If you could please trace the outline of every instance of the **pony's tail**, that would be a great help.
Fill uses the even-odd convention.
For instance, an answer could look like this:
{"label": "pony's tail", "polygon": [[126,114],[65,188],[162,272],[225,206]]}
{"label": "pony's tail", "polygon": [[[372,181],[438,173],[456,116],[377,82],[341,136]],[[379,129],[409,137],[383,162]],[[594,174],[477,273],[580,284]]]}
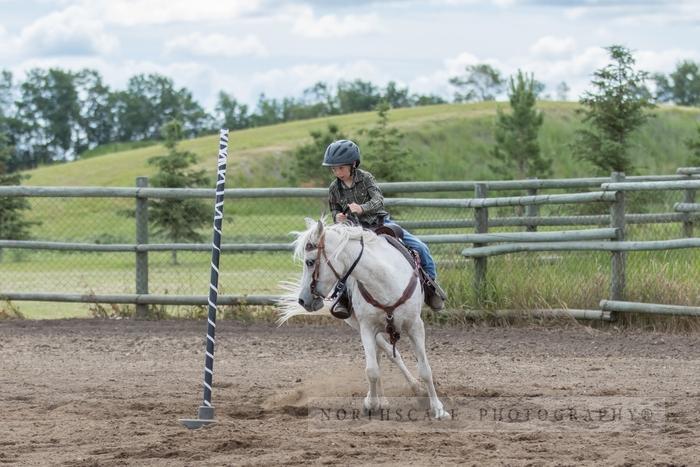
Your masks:
{"label": "pony's tail", "polygon": [[285,291],[276,304],[279,316],[276,322],[279,327],[293,317],[298,315],[311,316],[331,316],[329,306],[324,302],[323,308],[313,312],[306,311],[298,302],[300,286],[299,282],[283,281],[279,283],[280,288]]}

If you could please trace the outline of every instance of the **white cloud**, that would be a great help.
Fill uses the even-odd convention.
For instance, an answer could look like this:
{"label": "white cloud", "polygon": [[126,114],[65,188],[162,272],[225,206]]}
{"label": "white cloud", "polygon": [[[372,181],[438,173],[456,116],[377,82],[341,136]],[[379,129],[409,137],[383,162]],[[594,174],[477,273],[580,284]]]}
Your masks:
{"label": "white cloud", "polygon": [[659,72],[670,73],[675,70],[677,64],[684,60],[700,61],[700,52],[686,49],[669,49],[660,51],[650,51],[646,50],[634,52],[636,63],[636,68],[651,72]]}
{"label": "white cloud", "polygon": [[173,55],[184,52],[196,56],[203,56],[229,58],[249,55],[264,56],[268,53],[265,47],[256,36],[250,35],[243,38],[239,38],[228,36],[221,34],[203,34],[198,32],[194,32],[189,34],[184,35],[168,40],[165,45],[166,53]]}
{"label": "white cloud", "polygon": [[569,54],[575,50],[575,42],[573,38],[569,37],[557,37],[549,35],[539,38],[530,48],[530,52],[536,56],[553,57]]}
{"label": "white cloud", "polygon": [[429,2],[430,4],[441,5],[455,6],[468,5],[478,5],[483,3],[489,3],[499,7],[509,7],[515,5],[519,0],[490,0],[486,2],[483,2],[483,0],[430,0]]}
{"label": "white cloud", "polygon": [[117,48],[119,44],[117,37],[105,31],[102,23],[80,7],[70,6],[64,10],[52,13],[38,19],[21,30],[19,41],[21,47],[29,53],[39,55],[77,55],[108,54]]}
{"label": "white cloud", "polygon": [[444,60],[444,66],[434,72],[416,77],[408,83],[411,91],[422,94],[434,93],[446,98],[451,99],[457,89],[447,83],[451,77],[464,74],[466,66],[471,65],[485,63],[490,65],[501,72],[503,77],[507,78],[515,73],[519,69],[529,73],[533,73],[535,78],[546,85],[545,94],[553,95],[558,84],[564,81],[568,84],[571,90],[569,94],[569,99],[575,99],[588,88],[591,76],[594,70],[604,66],[608,61],[607,54],[604,49],[597,47],[590,47],[579,53],[574,53],[564,57],[539,56],[523,57],[514,57],[504,60],[492,58],[483,58],[467,52],[458,55]]}
{"label": "white cloud", "polygon": [[379,29],[379,18],[376,14],[354,15],[338,16],[340,15],[324,15],[316,18],[313,11],[310,7],[297,8],[297,16],[293,23],[292,33],[306,37],[315,38],[344,37],[365,34]]}
{"label": "white cloud", "polygon": [[564,16],[568,19],[575,20],[580,19],[587,15],[591,11],[589,8],[581,7],[574,7],[564,10]]}
{"label": "white cloud", "polygon": [[695,25],[700,21],[700,3],[695,0],[676,0],[672,2],[632,2],[628,5],[623,2],[611,2],[589,3],[585,6],[576,6],[565,10],[564,14],[567,19],[580,20],[587,18],[614,23],[619,26],[670,26],[681,23]]}
{"label": "white cloud", "polygon": [[249,77],[248,96],[249,101],[253,96],[256,100],[259,93],[264,92],[268,96],[299,96],[303,90],[320,81],[334,84],[341,80],[351,81],[355,79],[370,81],[374,84],[385,82],[387,77],[366,61],[360,61],[327,64],[323,65],[313,64],[302,64],[284,68],[277,68],[253,74]]}
{"label": "white cloud", "polygon": [[198,0],[194,2],[187,0],[82,0],[83,6],[94,12],[95,16],[102,17],[106,21],[125,26],[165,24],[179,22],[191,23],[195,22],[232,20],[257,11],[262,4],[262,0]]}
{"label": "white cloud", "polygon": [[487,63],[488,61],[480,59],[476,56],[468,52],[464,52],[453,58],[445,59],[445,71],[449,73],[453,76],[462,74],[465,72],[465,68],[470,65],[474,65],[482,63]]}
{"label": "white cloud", "polygon": [[508,72],[512,73],[519,69],[533,73],[535,78],[546,85],[546,93],[553,94],[558,84],[565,81],[570,87],[569,97],[575,99],[588,88],[592,74],[596,70],[606,65],[609,61],[607,53],[602,47],[590,47],[578,53],[573,53],[567,56],[557,57],[536,56],[510,62]]}
{"label": "white cloud", "polygon": [[5,28],[0,24],[0,58],[5,58],[3,57],[10,56],[17,48],[16,41],[8,35]]}

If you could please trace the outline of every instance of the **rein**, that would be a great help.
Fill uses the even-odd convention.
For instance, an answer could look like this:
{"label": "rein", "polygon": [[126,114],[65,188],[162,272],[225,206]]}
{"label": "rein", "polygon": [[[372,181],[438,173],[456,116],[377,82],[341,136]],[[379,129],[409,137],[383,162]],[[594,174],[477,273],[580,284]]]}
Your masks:
{"label": "rein", "polygon": [[[334,274],[338,281],[334,287],[332,294],[330,295],[330,299],[336,299],[331,308],[331,312],[333,312],[342,294],[346,291],[347,287],[346,283],[349,277],[354,270],[362,256],[364,251],[364,238],[360,236],[361,251],[351,266],[342,277],[333,267],[325,251],[325,231],[322,235],[316,248],[320,256],[324,257],[326,263]],[[313,295],[323,298],[325,298],[316,291],[319,274],[320,276],[320,262],[316,262],[312,276],[312,282],[310,285],[310,289]],[[310,242],[306,247],[307,251],[315,248]]]}
{"label": "rein", "polygon": [[[366,288],[362,282],[357,281],[360,292],[364,299],[370,304],[382,310],[386,313],[386,326],[385,330],[389,336],[390,343],[392,344],[393,356],[396,357],[396,343],[400,338],[400,334],[396,329],[393,322],[394,316],[394,310],[407,301],[413,294],[418,283],[418,268],[416,264],[410,280],[404,291],[397,301],[390,305],[385,305],[377,301]],[[360,236],[361,251],[351,266],[342,277],[332,265],[325,251],[325,231],[321,236],[317,245],[308,242],[305,248],[308,251],[315,249],[318,251],[318,257],[323,256],[325,262],[330,268],[338,280],[329,298],[336,299],[331,308],[332,313],[342,294],[346,291],[347,287],[346,282],[354,270],[362,256],[364,251],[364,238]],[[320,273],[320,261],[317,261],[312,272],[312,281],[310,285],[310,292],[317,297],[326,298],[317,291],[317,284]]]}

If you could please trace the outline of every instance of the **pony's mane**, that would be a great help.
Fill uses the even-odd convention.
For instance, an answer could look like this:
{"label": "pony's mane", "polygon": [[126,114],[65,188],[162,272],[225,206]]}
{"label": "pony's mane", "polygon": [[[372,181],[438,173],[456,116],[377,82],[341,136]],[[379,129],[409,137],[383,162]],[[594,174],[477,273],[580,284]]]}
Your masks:
{"label": "pony's mane", "polygon": [[[361,227],[345,223],[340,223],[329,225],[326,224],[326,217],[321,219],[326,235],[337,235],[339,238],[339,244],[335,251],[329,253],[333,259],[343,250],[349,240],[364,238],[365,243],[375,242],[378,237],[373,231],[365,230]],[[293,242],[294,248],[294,253],[293,255],[296,260],[303,260],[306,244],[310,242],[314,244],[318,242],[318,238],[316,238],[317,222],[307,218],[307,230],[303,232],[292,232],[298,236]]]}
{"label": "pony's mane", "polygon": [[[298,297],[301,286],[300,281],[300,277],[292,281],[284,281],[279,284],[280,288],[284,291],[277,303],[279,313],[278,326],[297,315],[325,315],[330,316],[330,311],[327,303],[319,310],[315,312],[308,312],[298,304]],[[326,225],[327,216],[320,219],[327,236],[338,236],[339,242],[334,251],[328,253],[332,259],[336,258],[344,249],[348,241],[355,239],[363,238],[366,245],[377,242],[379,238],[374,232],[362,229],[361,227],[343,223]],[[316,233],[319,221],[308,218],[306,219],[307,229],[302,232],[292,232],[297,238],[293,241],[294,251],[293,256],[295,260],[303,260],[307,242],[318,243]]]}

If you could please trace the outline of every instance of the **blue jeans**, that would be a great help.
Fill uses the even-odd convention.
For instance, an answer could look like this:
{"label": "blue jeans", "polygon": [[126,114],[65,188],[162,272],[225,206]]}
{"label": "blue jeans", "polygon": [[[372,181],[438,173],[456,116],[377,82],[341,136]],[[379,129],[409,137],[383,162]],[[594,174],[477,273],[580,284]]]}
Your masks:
{"label": "blue jeans", "polygon": [[[436,267],[428,246],[419,239],[406,230],[402,228],[404,235],[404,244],[408,247],[417,251],[418,251],[420,258],[422,267],[429,277],[435,280],[436,278]],[[384,224],[396,224],[387,217],[384,221]]]}

